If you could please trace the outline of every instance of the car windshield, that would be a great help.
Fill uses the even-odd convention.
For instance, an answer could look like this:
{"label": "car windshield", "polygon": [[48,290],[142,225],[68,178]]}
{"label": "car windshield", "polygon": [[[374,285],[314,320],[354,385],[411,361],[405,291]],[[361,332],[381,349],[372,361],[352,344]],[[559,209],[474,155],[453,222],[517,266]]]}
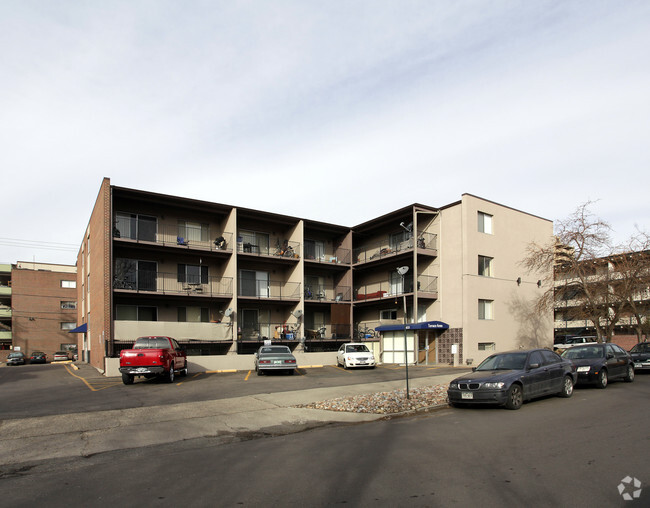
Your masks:
{"label": "car windshield", "polygon": [[18,358],[22,357],[22,353],[10,353],[8,357],[9,358]]}
{"label": "car windshield", "polygon": [[604,348],[600,347],[588,346],[576,346],[564,352],[562,356],[565,358],[574,360],[577,359],[591,359],[600,358],[604,356]]}
{"label": "car windshield", "polygon": [[650,342],[645,342],[647,343],[640,343],[635,345],[630,351],[632,353],[649,353],[650,351]]}
{"label": "car windshield", "polygon": [[274,346],[270,347],[264,347],[261,349],[261,353],[264,354],[283,354],[290,353],[290,351],[288,347],[284,346]]}
{"label": "car windshield", "polygon": [[526,362],[527,354],[523,352],[521,353],[507,353],[494,355],[487,358],[477,367],[476,371],[505,370],[523,370]]}
{"label": "car windshield", "polygon": [[169,348],[169,339],[162,337],[152,337],[148,338],[138,338],[135,343],[134,349],[165,349]]}
{"label": "car windshield", "polygon": [[369,350],[366,345],[362,344],[358,344],[354,345],[350,345],[346,346],[346,352],[348,353],[363,352],[369,352]]}

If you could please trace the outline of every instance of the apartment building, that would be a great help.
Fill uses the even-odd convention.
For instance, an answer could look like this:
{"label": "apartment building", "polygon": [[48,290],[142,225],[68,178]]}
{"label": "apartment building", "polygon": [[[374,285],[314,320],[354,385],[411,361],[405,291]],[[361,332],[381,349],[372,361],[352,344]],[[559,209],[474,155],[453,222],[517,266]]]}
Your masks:
{"label": "apartment building", "polygon": [[552,313],[536,318],[536,330],[530,330],[529,316],[522,310],[538,294],[543,274],[527,275],[518,266],[529,241],[547,241],[552,235],[552,222],[467,194],[459,201],[438,209],[416,203],[354,227],[326,223],[261,211],[113,186],[104,178],[78,254],[78,323],[86,330],[79,339],[80,357],[106,372],[116,374],[118,352],[139,336],[160,334],[174,337],[187,349],[190,367],[212,369],[250,369],[253,352],[266,340],[290,346],[301,365],[335,364],[335,352],[344,341],[365,340],[385,364],[405,361],[404,334],[408,343],[406,357],[410,363],[449,363],[456,357],[459,362],[477,361],[492,351],[527,346],[531,340],[553,343]]}
{"label": "apartment building", "polygon": [[77,329],[77,275],[75,266],[32,262],[18,262],[11,267],[11,346],[13,350],[21,351],[28,355],[35,351],[44,351],[50,360],[56,351],[67,350],[74,354],[77,346],[77,336],[69,332]]}
{"label": "apartment building", "polygon": [[[12,343],[12,317],[11,298],[12,294],[11,283],[11,264],[0,264],[0,351],[10,351]],[[7,355],[0,356],[0,360],[4,360]]]}

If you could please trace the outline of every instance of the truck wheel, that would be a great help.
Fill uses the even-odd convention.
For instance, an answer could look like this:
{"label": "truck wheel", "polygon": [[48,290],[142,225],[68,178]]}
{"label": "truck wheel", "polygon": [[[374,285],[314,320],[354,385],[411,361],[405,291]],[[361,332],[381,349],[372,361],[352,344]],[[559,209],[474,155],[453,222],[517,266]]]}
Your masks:
{"label": "truck wheel", "polygon": [[122,373],[122,380],[124,385],[130,385],[134,383],[134,376],[132,375]]}
{"label": "truck wheel", "polygon": [[167,374],[166,381],[169,383],[173,383],[175,378],[175,374],[173,366],[170,366],[170,368]]}

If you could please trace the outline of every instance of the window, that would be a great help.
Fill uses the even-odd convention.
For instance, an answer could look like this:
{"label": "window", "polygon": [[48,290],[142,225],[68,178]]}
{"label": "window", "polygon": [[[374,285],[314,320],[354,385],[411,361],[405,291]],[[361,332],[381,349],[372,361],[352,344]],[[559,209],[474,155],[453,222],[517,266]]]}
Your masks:
{"label": "window", "polygon": [[542,356],[544,359],[544,364],[547,365],[552,365],[558,363],[562,361],[560,357],[555,353],[551,351],[543,350],[541,352]]}
{"label": "window", "polygon": [[493,342],[479,342],[478,345],[478,350],[481,351],[492,351],[496,350],[495,343]]}
{"label": "window", "polygon": [[116,320],[141,321],[157,321],[157,307],[140,306],[130,305],[116,305]]}
{"label": "window", "polygon": [[482,233],[491,234],[493,233],[492,226],[492,220],[493,216],[483,212],[478,212],[478,231]]}
{"label": "window", "polygon": [[380,310],[380,320],[396,320],[397,318],[397,309],[382,309],[384,310]]}
{"label": "window", "polygon": [[207,242],[209,237],[209,231],[208,224],[178,220],[178,237],[190,242]]}
{"label": "window", "polygon": [[268,233],[263,233],[245,230],[240,230],[238,241],[242,244],[240,249],[244,252],[248,252],[267,255],[269,254],[269,237]]}
{"label": "window", "polygon": [[156,291],[157,287],[157,266],[156,262],[150,261],[144,261],[121,258],[115,260],[113,287],[116,289],[122,289],[146,291]]}
{"label": "window", "polygon": [[76,280],[61,280],[61,287],[64,288],[76,288]]}
{"label": "window", "polygon": [[239,290],[240,296],[246,296],[269,297],[269,272],[246,270],[240,270],[239,283],[240,287]]}
{"label": "window", "polygon": [[492,264],[493,258],[479,255],[478,258],[478,275],[488,277],[492,277]]}
{"label": "window", "polygon": [[149,216],[130,213],[117,212],[113,233],[113,237],[156,242],[157,221],[156,217]]}
{"label": "window", "polygon": [[324,260],[325,254],[324,247],[324,243],[321,241],[309,240],[305,240],[305,255],[306,259]]}
{"label": "window", "polygon": [[60,324],[61,330],[71,330],[75,328],[76,328],[76,322],[61,322]]}
{"label": "window", "polygon": [[196,265],[178,264],[177,269],[177,281],[182,283],[193,284],[208,284],[208,266],[204,265]]}
{"label": "window", "polygon": [[178,307],[178,322],[209,322],[209,308],[193,307]]}
{"label": "window", "polygon": [[409,231],[399,231],[401,232],[390,234],[389,239],[390,247],[392,251],[398,251],[407,249],[412,247],[412,242],[408,240],[412,239],[412,233]]}
{"label": "window", "polygon": [[489,300],[479,299],[478,304],[478,309],[479,319],[484,320],[493,320],[493,301]]}
{"label": "window", "polygon": [[66,310],[72,310],[77,309],[77,302],[75,301],[61,301],[61,309]]}

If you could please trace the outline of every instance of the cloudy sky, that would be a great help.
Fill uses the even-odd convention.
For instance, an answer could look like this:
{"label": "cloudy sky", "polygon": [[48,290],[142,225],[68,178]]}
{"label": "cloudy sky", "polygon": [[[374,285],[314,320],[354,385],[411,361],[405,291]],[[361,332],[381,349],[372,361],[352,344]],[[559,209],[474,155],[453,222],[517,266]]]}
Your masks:
{"label": "cloudy sky", "polygon": [[612,224],[617,238],[624,239],[638,228],[650,230],[648,169],[650,164],[650,3],[646,1],[353,0],[129,1],[1,0],[0,5],[0,167],[2,177],[0,263],[22,260],[73,264],[103,176],[114,185],[241,206],[351,226],[414,202],[443,207],[467,192],[550,219],[563,219],[586,200],[598,200],[591,210]]}

